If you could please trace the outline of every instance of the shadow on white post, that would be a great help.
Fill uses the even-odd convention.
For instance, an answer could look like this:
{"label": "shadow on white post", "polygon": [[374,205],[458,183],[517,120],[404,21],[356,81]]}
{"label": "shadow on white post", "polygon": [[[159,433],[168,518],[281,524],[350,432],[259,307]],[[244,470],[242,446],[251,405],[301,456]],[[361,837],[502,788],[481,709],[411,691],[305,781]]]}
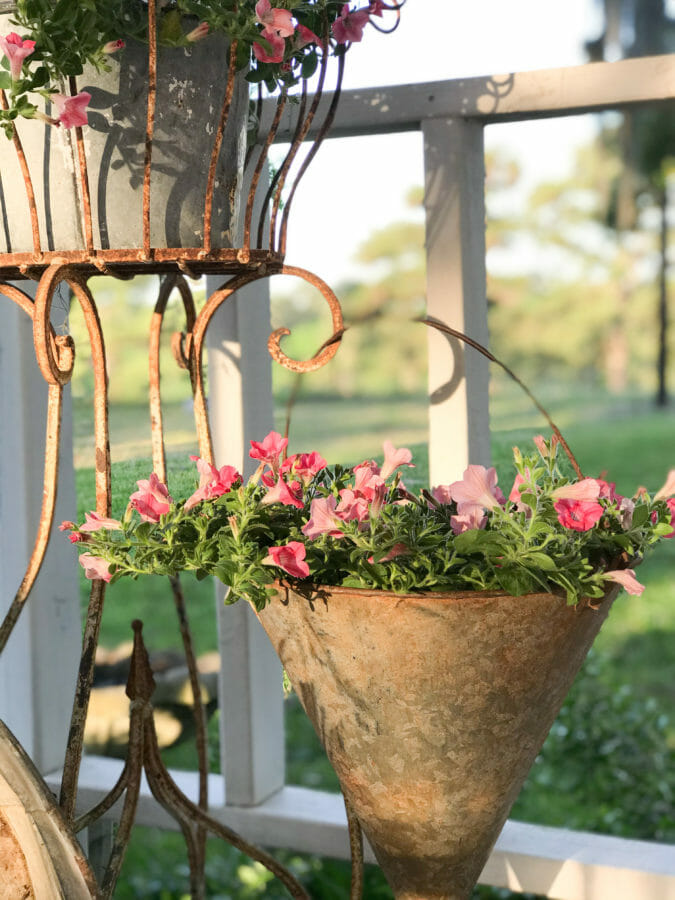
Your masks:
{"label": "shadow on white post", "polygon": [[[72,454],[72,413],[69,388],[65,388],[58,490],[54,527],[42,569],[26,605],[0,659],[0,716],[42,772],[60,768],[63,763],[81,645],[81,629],[76,563],[72,549],[56,527],[64,519],[76,519],[76,511]],[[0,334],[0,552],[0,614],[4,616],[20,584],[33,547],[42,504],[47,388],[35,360],[31,319],[13,303],[5,299]]]}
{"label": "shadow on white post", "polygon": [[[228,805],[245,806],[257,805],[284,786],[285,771],[282,672],[278,659],[249,605],[243,601],[227,607],[223,603],[225,589],[216,581],[216,595],[221,661],[219,680],[221,763]],[[208,361],[209,407],[216,465],[234,465],[247,478],[257,464],[248,457],[249,440],[261,440],[273,427],[271,363],[267,350],[267,339],[271,330],[269,311],[269,282],[264,278],[240,290],[219,309],[210,325],[207,339]],[[219,278],[207,278],[207,289],[210,293],[220,285]]]}

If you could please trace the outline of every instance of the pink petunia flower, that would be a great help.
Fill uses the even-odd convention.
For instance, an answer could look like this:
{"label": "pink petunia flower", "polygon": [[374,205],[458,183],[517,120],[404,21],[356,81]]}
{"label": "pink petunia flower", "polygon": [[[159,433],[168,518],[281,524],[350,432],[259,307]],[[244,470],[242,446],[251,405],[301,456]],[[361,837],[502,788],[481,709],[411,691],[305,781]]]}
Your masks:
{"label": "pink petunia flower", "polygon": [[556,500],[569,500],[590,501],[595,500],[600,496],[601,484],[597,479],[589,478],[585,478],[578,482],[564,485],[555,489],[551,492],[551,497]]}
{"label": "pink petunia flower", "polygon": [[280,458],[288,444],[288,439],[281,436],[278,432],[272,431],[266,436],[262,442],[251,441],[251,449],[248,455],[253,459],[257,459],[271,466],[275,472],[278,471]]}
{"label": "pink petunia flower", "polygon": [[385,441],[383,445],[384,455],[384,461],[380,473],[381,478],[385,480],[401,465],[406,465],[410,467],[415,467],[411,463],[412,455],[410,450],[406,448],[396,449],[390,441]]}
{"label": "pink petunia flower", "polygon": [[258,0],[255,6],[256,17],[258,22],[263,25],[263,33],[270,31],[282,37],[289,37],[293,35],[295,27],[292,21],[292,15],[289,10],[272,7],[270,0]]}
{"label": "pink petunia flower", "polygon": [[253,43],[253,53],[257,60],[264,63],[279,63],[283,62],[285,50],[285,39],[272,30],[265,29],[261,32],[261,36],[267,41],[270,46],[270,50],[258,42]]}
{"label": "pink petunia flower", "polygon": [[569,499],[562,499],[554,503],[554,508],[558,516],[558,520],[563,527],[580,532],[589,530],[598,522],[604,511],[602,506],[598,503],[593,501]]}
{"label": "pink petunia flower", "polygon": [[485,516],[483,508],[479,506],[470,506],[467,512],[451,516],[450,521],[452,530],[455,535],[460,534],[466,531],[484,529],[487,523],[487,516]]}
{"label": "pink petunia flower", "polygon": [[503,494],[497,487],[498,476],[495,467],[487,469],[480,465],[469,465],[465,471],[462,480],[452,483],[448,488],[451,497],[458,505],[458,513],[467,512],[467,507],[476,506],[491,509],[500,505],[505,499]]}
{"label": "pink petunia flower", "polygon": [[78,531],[75,531],[68,536],[68,540],[72,543],[83,542],[87,542],[87,537],[83,534]]}
{"label": "pink petunia flower", "polygon": [[294,50],[299,50],[310,44],[316,44],[321,46],[323,42],[321,40],[312,30],[302,24],[298,24],[293,43]]}
{"label": "pink petunia flower", "polygon": [[433,498],[440,504],[449,505],[453,500],[451,494],[449,485],[440,485],[433,488],[431,492]]}
{"label": "pink petunia flower", "polygon": [[675,469],[671,469],[669,472],[664,484],[657,492],[654,497],[655,500],[665,499],[675,495]]}
{"label": "pink petunia flower", "polygon": [[11,78],[15,81],[20,80],[23,63],[26,57],[34,52],[35,45],[35,41],[29,40],[23,40],[16,32],[12,32],[6,36],[0,36],[0,48],[9,61],[10,65]]}
{"label": "pink petunia flower", "polygon": [[79,529],[80,532],[93,532],[101,529],[118,530],[122,528],[122,523],[118,520],[101,516],[97,512],[93,511],[90,513],[85,513],[85,523]]}
{"label": "pink petunia flower", "polygon": [[663,536],[668,539],[675,538],[675,499],[672,498],[665,501],[667,505],[671,514],[670,524],[673,528],[673,531]]}
{"label": "pink petunia flower", "polygon": [[604,573],[604,577],[621,585],[629,594],[637,596],[641,595],[645,588],[637,579],[632,569],[624,569],[622,570],[613,570]]}
{"label": "pink petunia flower", "polygon": [[369,6],[368,11],[371,16],[383,17],[383,11],[386,7],[382,0],[371,0]]}
{"label": "pink petunia flower", "polygon": [[147,480],[139,480],[137,483],[139,490],[130,496],[130,506],[137,511],[143,521],[159,523],[160,516],[168,512],[173,501],[168,492],[168,488],[158,478],[154,471]]}
{"label": "pink petunia flower", "polygon": [[369,518],[369,508],[368,501],[365,497],[358,495],[350,489],[344,489],[339,492],[341,498],[336,508],[336,513],[341,520],[346,521],[354,521],[363,522]]}
{"label": "pink petunia flower", "polygon": [[261,504],[268,505],[277,503],[302,509],[304,505],[302,501],[302,484],[298,481],[292,481],[289,485],[280,477],[274,486],[270,488],[261,500]]}
{"label": "pink petunia flower", "polygon": [[286,459],[281,465],[280,470],[283,473],[290,472],[301,480],[303,485],[307,486],[319,472],[323,470],[327,465],[326,461],[318,452],[314,451],[309,453],[296,454]]}
{"label": "pink petunia flower", "polygon": [[116,52],[125,47],[125,41],[122,39],[115,39],[107,42],[102,48],[102,52],[106,54],[111,54]]}
{"label": "pink petunia flower", "polygon": [[363,31],[369,20],[369,9],[360,9],[350,12],[348,3],[345,3],[341,9],[340,17],[336,19],[332,26],[332,30],[333,36],[338,44],[345,44],[351,42],[360,42],[363,37]]}
{"label": "pink petunia flower", "polygon": [[312,500],[310,508],[310,518],[301,530],[306,537],[313,539],[323,534],[335,537],[343,537],[344,533],[340,528],[342,521],[336,513],[337,502],[335,496],[331,495],[326,498],[316,498]]}
{"label": "pink petunia flower", "polygon": [[196,463],[200,478],[199,488],[185,502],[184,508],[189,510],[204,500],[217,498],[230,491],[233,485],[242,479],[240,474],[233,466],[224,466],[219,470],[207,461],[191,454],[190,459]]}
{"label": "pink petunia flower", "polygon": [[59,531],[72,530],[76,528],[76,526],[74,522],[68,520],[64,520],[58,527]]}
{"label": "pink petunia flower", "polygon": [[209,26],[207,22],[202,22],[188,33],[185,37],[188,42],[197,42],[205,38],[209,32]]}
{"label": "pink petunia flower", "polygon": [[83,553],[77,558],[84,569],[86,577],[91,580],[102,580],[109,583],[113,575],[109,572],[109,565],[105,560],[87,553]]}
{"label": "pink petunia flower", "polygon": [[377,467],[372,467],[365,465],[360,465],[354,469],[355,480],[353,488],[355,495],[363,497],[368,501],[372,501],[378,492],[385,487],[385,483],[378,471]]}
{"label": "pink petunia flower", "polygon": [[52,101],[56,107],[58,114],[56,122],[66,128],[79,127],[87,124],[87,106],[91,99],[91,94],[83,90],[76,95],[72,96],[57,94],[52,95]]}
{"label": "pink petunia flower", "polygon": [[270,547],[268,556],[262,560],[263,564],[277,566],[293,577],[302,578],[306,577],[310,574],[309,565],[305,562],[306,550],[305,545],[297,541],[291,541],[286,545]]}

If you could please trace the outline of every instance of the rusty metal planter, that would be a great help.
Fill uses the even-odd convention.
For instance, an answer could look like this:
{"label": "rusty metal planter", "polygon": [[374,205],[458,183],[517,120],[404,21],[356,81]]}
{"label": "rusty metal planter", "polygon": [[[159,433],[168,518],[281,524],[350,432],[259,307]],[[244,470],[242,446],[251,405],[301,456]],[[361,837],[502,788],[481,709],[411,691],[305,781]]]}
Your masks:
{"label": "rusty metal planter", "polygon": [[259,618],[274,646],[340,780],[344,793],[398,899],[455,900],[469,897],[526,776],[618,591],[612,590],[597,608],[566,606],[564,599],[547,593],[519,597],[473,592],[398,595],[379,591],[320,587],[304,593],[283,586]]}

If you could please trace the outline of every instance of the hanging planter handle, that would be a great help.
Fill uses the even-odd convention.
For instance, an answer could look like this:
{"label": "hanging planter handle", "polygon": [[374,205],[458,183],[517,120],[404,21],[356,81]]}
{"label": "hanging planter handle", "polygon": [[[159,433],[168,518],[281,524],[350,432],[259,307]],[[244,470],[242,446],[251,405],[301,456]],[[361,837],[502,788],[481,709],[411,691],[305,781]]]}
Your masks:
{"label": "hanging planter handle", "polygon": [[546,420],[561,445],[573,468],[580,481],[584,476],[577,460],[560,430],[553,421],[550,415],[520,378],[504,363],[497,358],[485,347],[477,341],[469,337],[463,333],[432,317],[421,317],[415,320],[431,327],[451,337],[458,339],[474,349],[499,366],[510,376],[512,380],[520,386]]}

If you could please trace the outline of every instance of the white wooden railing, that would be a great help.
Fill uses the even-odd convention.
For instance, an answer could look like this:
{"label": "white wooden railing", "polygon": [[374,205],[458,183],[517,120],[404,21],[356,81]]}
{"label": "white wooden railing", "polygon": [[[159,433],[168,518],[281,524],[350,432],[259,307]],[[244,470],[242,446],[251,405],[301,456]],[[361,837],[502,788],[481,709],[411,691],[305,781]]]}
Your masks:
{"label": "white wooden railing", "polygon": [[[332,136],[420,130],[424,138],[428,312],[486,342],[483,127],[493,122],[561,116],[675,99],[675,55],[536,72],[348,92],[343,98]],[[340,797],[285,785],[282,703],[278,663],[250,611],[242,605],[226,608],[216,598],[222,662],[221,684],[223,776],[211,776],[211,795],[215,816],[259,843],[325,855],[348,857],[346,822]],[[675,900],[675,847],[534,826],[508,821],[482,876],[483,882],[570,900]],[[58,754],[70,709],[77,651],[77,591],[57,560],[52,570],[42,573],[36,590],[41,608],[28,618],[14,652],[0,659],[0,715],[32,751],[51,784],[58,785]],[[30,358],[31,337],[21,333],[20,313],[4,309],[0,341],[0,510],[2,603],[11,595],[37,504],[32,485],[40,470],[31,455],[42,441],[42,420],[34,414],[43,393]],[[212,326],[209,355],[217,454],[224,462],[245,464],[243,447],[271,425],[269,367],[263,362],[269,325],[267,288],[260,282],[238,298]],[[431,480],[435,483],[456,479],[469,461],[488,461],[489,441],[487,364],[431,332],[429,337],[430,441]],[[117,761],[89,756],[81,770],[81,805],[91,805],[113,784],[121,768]],[[165,828],[177,827],[144,791],[138,810],[138,823]],[[190,797],[198,794],[194,774],[175,775]],[[61,494],[70,493],[72,478],[64,471]],[[440,392],[454,366],[453,390]],[[55,723],[47,732],[55,741],[44,741],[46,715]],[[70,650],[54,640],[55,628]]]}

